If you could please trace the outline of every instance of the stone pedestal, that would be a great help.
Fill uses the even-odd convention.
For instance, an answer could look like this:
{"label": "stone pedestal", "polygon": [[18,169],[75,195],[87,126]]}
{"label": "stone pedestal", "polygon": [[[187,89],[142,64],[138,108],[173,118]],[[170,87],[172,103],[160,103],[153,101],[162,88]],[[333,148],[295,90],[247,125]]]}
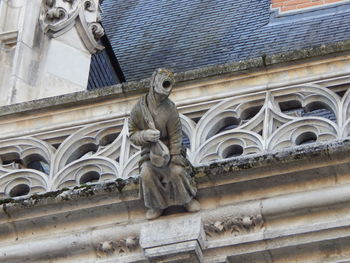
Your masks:
{"label": "stone pedestal", "polygon": [[141,229],[140,244],[147,259],[153,263],[167,262],[176,263],[202,263],[202,248],[204,248],[205,233],[204,232],[201,217],[197,215],[184,216],[184,217],[169,219],[161,219],[147,224]]}

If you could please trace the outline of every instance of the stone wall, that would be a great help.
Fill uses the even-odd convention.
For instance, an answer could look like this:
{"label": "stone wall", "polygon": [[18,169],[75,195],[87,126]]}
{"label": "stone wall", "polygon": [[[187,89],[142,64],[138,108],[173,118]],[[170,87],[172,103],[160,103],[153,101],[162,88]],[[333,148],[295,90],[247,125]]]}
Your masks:
{"label": "stone wall", "polygon": [[0,105],[6,105],[79,91],[86,90],[90,66],[91,53],[104,49],[97,41],[104,33],[99,23],[99,8],[98,1],[91,0],[87,1],[59,1],[21,0],[5,0],[0,3],[0,58],[3,66],[0,70],[1,81],[0,86],[1,95]]}

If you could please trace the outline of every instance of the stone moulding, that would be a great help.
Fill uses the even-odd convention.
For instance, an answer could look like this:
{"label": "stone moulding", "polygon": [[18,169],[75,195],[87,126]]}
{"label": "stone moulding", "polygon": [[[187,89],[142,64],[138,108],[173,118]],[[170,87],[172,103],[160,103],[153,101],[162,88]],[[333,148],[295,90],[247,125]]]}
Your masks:
{"label": "stone moulding", "polygon": [[18,32],[17,30],[15,31],[1,32],[0,35],[0,44],[4,44],[5,48],[7,46],[10,46],[16,43],[17,42]]}
{"label": "stone moulding", "polygon": [[101,257],[115,253],[120,255],[121,256],[133,252],[140,247],[139,244],[139,237],[130,236],[126,238],[114,241],[106,241],[102,242],[98,245],[97,250],[101,253],[100,255]]}
{"label": "stone moulding", "polygon": [[76,25],[80,37],[90,53],[94,53],[103,49],[104,47],[99,44],[98,40],[104,35],[104,31],[100,23],[100,10],[98,4],[95,0],[43,0],[41,14],[39,20],[44,33],[53,38],[59,37],[67,32]]}
{"label": "stone moulding", "polygon": [[[240,174],[249,171],[254,171],[259,179],[258,171],[262,171],[266,168],[278,170],[280,169],[277,164],[283,165],[286,170],[290,169],[288,165],[294,166],[299,163],[299,165],[309,163],[311,159],[316,167],[323,162],[331,160],[335,162],[335,157],[339,157],[336,164],[346,163],[349,158],[350,147],[350,143],[349,139],[313,144],[286,149],[284,151],[261,154],[250,156],[244,156],[235,159],[219,161],[214,163],[204,165],[194,168],[194,175],[196,180],[202,189],[209,187],[208,182],[214,179],[218,182],[232,178],[234,182],[241,182]],[[29,196],[1,199],[0,204],[8,204],[16,206],[21,204],[36,205],[40,205],[42,201],[46,202],[50,200],[55,203],[59,200],[78,199],[83,196],[88,192],[92,196],[97,194],[114,192],[118,192],[126,194],[125,198],[132,192],[132,199],[139,197],[134,191],[138,192],[138,178],[133,177],[125,179],[118,178],[114,181],[94,184],[77,186],[73,188],[65,188],[58,190],[45,193],[39,193]],[[254,215],[245,215],[254,219],[252,222],[256,220],[260,222],[260,217],[258,214]],[[217,221],[206,222],[211,225]],[[251,177],[247,177],[246,180],[251,180]],[[336,176],[330,174],[327,176]],[[331,162],[326,164],[331,165]],[[274,175],[271,170],[271,175]]]}
{"label": "stone moulding", "polygon": [[257,215],[255,216],[229,217],[223,218],[214,222],[211,222],[204,225],[204,230],[208,238],[212,238],[216,236],[225,235],[230,235],[234,236],[241,235],[254,232],[259,231],[263,228],[263,219],[261,215]]}
{"label": "stone moulding", "polygon": [[[349,165],[350,141],[319,144],[317,147],[305,146],[279,153],[227,161],[195,168],[199,191],[199,200],[203,205],[203,210],[197,214],[187,214],[165,216],[151,223],[145,220],[142,202],[138,197],[136,180],[121,180],[105,185],[86,186],[72,190],[66,190],[19,199],[8,199],[3,201],[0,216],[0,230],[3,235],[0,247],[0,262],[23,262],[26,258],[46,260],[52,256],[75,254],[88,262],[153,262],[162,262],[162,258],[175,259],[179,252],[183,258],[192,256],[205,262],[225,262],[226,258],[260,251],[293,248],[322,241],[326,235],[328,240],[347,238],[350,221],[349,212],[349,184],[345,181],[349,175],[344,169],[344,164]],[[294,182],[283,181],[283,194],[273,191],[281,185],[276,178],[286,173],[291,177],[296,177],[299,170],[302,183],[296,191]],[[312,173],[315,178],[329,184],[313,183],[309,185],[308,168],[310,161],[323,172],[322,176]],[[242,179],[251,200],[244,200],[244,194],[235,191],[234,185],[240,185]],[[256,184],[264,186],[265,193],[251,191]],[[149,236],[154,232],[154,228],[162,230],[159,236]],[[266,177],[274,177],[273,183],[266,184]],[[221,186],[225,186],[232,191],[222,191]],[[177,228],[182,229],[182,234],[177,236]],[[265,172],[264,167],[269,167],[269,176]],[[220,203],[214,200],[218,197],[222,199]],[[168,234],[164,230],[173,227]],[[176,236],[178,245],[173,242]],[[240,178],[239,171],[245,175]],[[203,177],[210,177],[207,182]],[[334,177],[338,178],[336,186]],[[233,259],[227,262],[238,262]],[[328,171],[338,171],[333,174]],[[201,230],[203,224],[205,232]]]}

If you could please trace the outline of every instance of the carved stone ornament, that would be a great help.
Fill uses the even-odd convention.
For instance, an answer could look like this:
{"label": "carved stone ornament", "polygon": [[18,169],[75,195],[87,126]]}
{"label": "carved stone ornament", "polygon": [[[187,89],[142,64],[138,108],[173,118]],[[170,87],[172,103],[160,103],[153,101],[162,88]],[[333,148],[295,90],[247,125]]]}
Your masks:
{"label": "carved stone ornament", "polygon": [[99,22],[101,21],[99,5],[98,4],[98,0],[43,0],[42,4],[40,17],[39,20],[44,33],[53,38],[55,38],[67,32],[75,26],[83,42],[90,53],[94,53],[103,49],[103,46],[98,43],[98,41],[104,34],[104,30]]}
{"label": "carved stone ornament", "polygon": [[101,256],[114,254],[115,253],[121,256],[122,255],[128,254],[133,252],[139,248],[140,248],[139,243],[139,239],[140,238],[132,236],[127,237],[127,238],[115,241],[107,241],[101,242],[97,248],[99,255]]}
{"label": "carved stone ornament", "polygon": [[253,232],[258,231],[263,228],[264,223],[261,215],[254,216],[247,216],[232,218],[226,218],[205,224],[204,227],[205,232],[208,237],[213,237],[223,235],[232,235],[234,236],[246,234]]}

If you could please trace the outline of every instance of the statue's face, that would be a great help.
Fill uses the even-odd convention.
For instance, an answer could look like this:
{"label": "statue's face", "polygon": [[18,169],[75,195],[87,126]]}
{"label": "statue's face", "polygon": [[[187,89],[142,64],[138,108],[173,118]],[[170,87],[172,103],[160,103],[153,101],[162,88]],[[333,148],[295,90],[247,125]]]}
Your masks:
{"label": "statue's face", "polygon": [[159,94],[167,97],[169,96],[172,90],[173,86],[173,79],[171,78],[166,74],[158,74],[155,76],[154,87],[154,91]]}

